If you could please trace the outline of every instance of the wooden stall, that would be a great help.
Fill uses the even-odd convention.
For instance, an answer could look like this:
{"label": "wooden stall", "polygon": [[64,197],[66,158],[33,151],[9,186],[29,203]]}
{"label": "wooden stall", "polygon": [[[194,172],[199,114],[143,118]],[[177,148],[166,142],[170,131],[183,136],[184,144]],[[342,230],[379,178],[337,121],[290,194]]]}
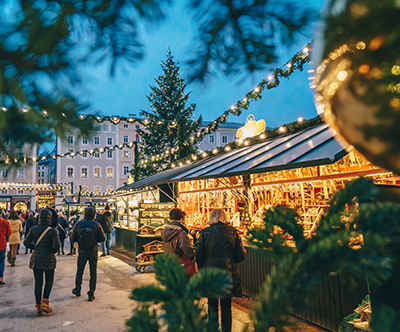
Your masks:
{"label": "wooden stall", "polygon": [[[262,225],[263,212],[277,205],[286,205],[298,211],[305,237],[311,237],[317,229],[321,215],[329,207],[329,202],[335,193],[349,182],[361,176],[371,177],[376,184],[400,185],[400,178],[393,174],[372,164],[350,146],[340,141],[334,130],[323,124],[293,134],[265,140],[219,154],[210,156],[192,164],[165,171],[140,181],[136,185],[164,184],[175,185],[177,193],[175,198],[179,208],[187,213],[187,225],[194,230],[200,230],[205,227],[211,211],[216,208],[224,208],[230,218],[233,225],[244,235],[248,229]],[[315,296],[307,310],[300,309],[295,312],[299,316],[323,327],[334,331],[338,329],[341,319],[355,308],[367,293],[366,284],[360,285],[359,289],[350,291],[340,276],[328,278]],[[257,248],[247,247],[247,259],[240,265],[244,294],[256,298],[259,291],[271,268],[270,262],[259,254]]]}

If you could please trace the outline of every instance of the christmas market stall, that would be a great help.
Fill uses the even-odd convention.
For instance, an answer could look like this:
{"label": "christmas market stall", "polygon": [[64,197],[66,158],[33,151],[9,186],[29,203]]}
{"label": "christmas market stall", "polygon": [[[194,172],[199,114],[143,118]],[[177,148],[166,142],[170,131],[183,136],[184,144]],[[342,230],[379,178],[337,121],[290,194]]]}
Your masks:
{"label": "christmas market stall", "polygon": [[36,208],[39,209],[45,208],[48,207],[54,207],[55,205],[55,200],[56,194],[55,190],[40,190],[42,191],[37,191],[36,198]]}
{"label": "christmas market stall", "polygon": [[[199,231],[205,227],[211,211],[215,208],[224,208],[234,225],[244,236],[248,229],[262,226],[263,212],[278,205],[284,205],[297,210],[306,238],[312,237],[317,229],[320,217],[329,206],[329,202],[335,193],[349,182],[361,176],[372,178],[376,184],[400,185],[400,178],[393,174],[368,162],[362,155],[338,138],[335,131],[323,123],[310,128],[271,139],[262,139],[251,144],[242,141],[242,145],[235,149],[225,148],[224,152],[208,153],[199,161],[159,173],[136,183],[139,186],[143,180],[148,185],[159,184],[163,182],[175,187],[178,206],[187,213],[187,224],[192,231]],[[330,277],[305,312],[300,310],[295,313],[316,324],[332,330],[337,330],[344,315],[352,311],[368,292],[365,284],[359,285],[359,291],[351,292],[338,275]],[[256,248],[247,245],[247,258],[240,266],[244,295],[256,297],[271,268],[271,264],[259,255]],[[287,239],[287,245],[291,245],[290,235]]]}
{"label": "christmas market stall", "polygon": [[116,245],[133,251],[137,254],[141,253],[144,248],[142,245],[154,240],[160,240],[160,230],[164,225],[168,223],[169,211],[176,206],[173,197],[173,192],[172,187],[167,184],[158,185],[157,181],[153,181],[153,185],[147,185],[147,179],[124,186],[115,191],[107,200],[115,205],[116,213],[116,219],[114,225],[116,232]]}

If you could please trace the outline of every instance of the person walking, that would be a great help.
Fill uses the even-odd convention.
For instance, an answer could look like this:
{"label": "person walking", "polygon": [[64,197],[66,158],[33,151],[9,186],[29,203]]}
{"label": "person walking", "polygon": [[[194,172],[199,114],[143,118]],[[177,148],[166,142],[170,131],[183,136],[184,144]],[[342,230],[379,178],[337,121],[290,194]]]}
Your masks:
{"label": "person walking", "polygon": [[9,262],[11,266],[15,266],[17,251],[18,246],[21,242],[22,222],[16,211],[13,210],[10,214],[9,216],[9,220],[11,231],[11,235],[9,238],[10,251],[8,254]]}
{"label": "person walking", "polygon": [[[5,259],[6,257],[7,238],[9,238],[11,234],[11,230],[9,221],[2,217],[0,217],[0,286],[2,286],[6,284],[4,280]],[[0,216],[3,216],[3,212],[1,210],[0,212]]]}
{"label": "person walking", "polygon": [[70,244],[70,252],[66,255],[71,255],[76,254],[76,247],[75,249],[74,244],[72,241],[72,231],[77,221],[76,211],[71,211],[71,213],[68,220],[69,238]]}
{"label": "person walking", "polygon": [[221,311],[222,332],[231,332],[232,324],[231,297],[242,297],[241,282],[238,269],[237,264],[244,260],[246,253],[239,235],[236,229],[228,224],[229,221],[223,209],[214,209],[210,215],[209,226],[202,231],[199,238],[196,249],[196,260],[199,268],[213,267],[225,270],[231,275],[232,283],[231,294],[223,298],[208,298],[208,305],[209,319],[215,319],[216,324],[218,324],[218,308],[220,303]]}
{"label": "person walking", "polygon": [[[58,223],[57,228],[59,235],[60,242],[61,246],[60,246],[62,254],[64,255],[65,254],[64,249],[64,242],[67,235],[67,232],[68,224],[62,212],[60,211],[57,213],[58,217]],[[58,252],[58,255],[60,255],[60,249]]]}
{"label": "person walking", "polygon": [[114,217],[112,213],[111,214],[109,205],[105,205],[104,213],[99,215],[98,220],[102,227],[106,237],[106,240],[101,243],[103,252],[101,256],[111,255],[111,235],[113,228],[113,223]]}
{"label": "person walking", "polygon": [[98,242],[103,242],[105,239],[105,234],[100,224],[94,220],[96,217],[96,209],[92,206],[85,208],[84,215],[84,219],[76,223],[76,224],[72,231],[72,243],[78,242],[78,252],[77,269],[75,281],[75,287],[71,292],[77,297],[81,297],[82,277],[86,263],[89,262],[90,273],[89,290],[87,293],[89,302],[94,301],[95,298],[94,293],[96,288],[97,276],[98,245]]}
{"label": "person walking", "polygon": [[161,231],[161,236],[163,243],[164,252],[171,254],[173,253],[179,256],[183,256],[192,261],[194,260],[194,250],[191,244],[190,240],[188,236],[188,229],[186,228],[184,218],[185,220],[186,213],[178,208],[175,208],[170,211],[170,222],[165,229]]}
{"label": "person walking", "polygon": [[[31,228],[36,225],[35,216],[34,218],[34,213],[33,211],[29,211],[27,219],[25,223],[25,238],[26,238]],[[25,247],[25,254],[28,254],[28,249],[29,248]],[[32,249],[30,249],[30,253],[32,253]]]}
{"label": "person walking", "polygon": [[[37,317],[43,314],[48,314],[53,312],[52,308],[49,305],[49,299],[53,284],[56,265],[56,260],[55,253],[57,253],[60,247],[60,244],[58,232],[54,226],[56,225],[57,217],[56,213],[54,210],[46,208],[47,209],[41,209],[39,216],[39,224],[32,227],[29,232],[24,241],[25,248],[34,249],[34,251],[30,258],[29,267],[33,270],[35,283],[34,294],[35,292],[36,308]],[[45,278],[44,291],[43,289],[43,275]]]}

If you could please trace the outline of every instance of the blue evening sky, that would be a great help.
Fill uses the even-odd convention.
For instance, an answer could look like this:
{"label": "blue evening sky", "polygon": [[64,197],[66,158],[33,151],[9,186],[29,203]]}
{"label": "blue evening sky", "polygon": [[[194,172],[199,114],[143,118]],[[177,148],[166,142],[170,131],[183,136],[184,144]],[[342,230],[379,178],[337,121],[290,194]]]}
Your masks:
{"label": "blue evening sky", "polygon": [[[81,69],[83,79],[80,94],[81,100],[91,103],[91,110],[104,115],[118,115],[139,114],[140,110],[145,110],[149,105],[147,98],[150,92],[149,86],[157,84],[153,80],[163,73],[159,64],[166,59],[166,52],[169,45],[175,60],[179,63],[181,76],[185,78],[186,74],[190,69],[184,64],[189,57],[189,51],[196,37],[196,32],[184,5],[179,2],[169,10],[169,16],[166,21],[156,27],[150,27],[142,24],[142,33],[141,38],[145,46],[145,58],[138,63],[130,66],[119,67],[115,78],[109,77],[109,67],[105,64],[95,67],[87,67]],[[249,110],[245,111],[238,117],[230,115],[228,121],[244,122],[248,114],[253,114],[257,119],[264,118],[269,126],[273,127],[293,121],[300,117],[307,119],[317,115],[313,100],[313,93],[309,86],[308,65],[305,71],[294,73],[289,80],[283,78],[277,88],[263,92],[263,98],[250,106]],[[237,101],[243,98],[246,93],[254,89],[258,82],[269,75],[271,71],[251,75],[238,77],[239,82],[231,77],[214,76],[211,82],[204,86],[197,83],[188,84],[185,91],[191,93],[189,102],[197,104],[195,116],[202,115],[204,120],[213,120],[221,114]],[[280,61],[270,68],[279,67],[291,58],[293,54],[300,50],[313,38],[315,31],[308,31],[308,36],[298,38],[295,45],[289,49],[283,47],[279,48]],[[308,3],[320,11],[323,6],[324,0],[303,0],[304,4]]]}

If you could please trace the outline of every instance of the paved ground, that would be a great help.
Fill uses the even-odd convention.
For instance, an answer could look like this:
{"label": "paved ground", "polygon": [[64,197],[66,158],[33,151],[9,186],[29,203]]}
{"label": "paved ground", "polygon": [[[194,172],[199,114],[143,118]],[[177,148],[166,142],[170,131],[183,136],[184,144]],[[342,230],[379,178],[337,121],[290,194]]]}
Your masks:
{"label": "paved ground", "polygon": [[[62,332],[86,332],[90,331],[103,332],[112,332],[125,331],[125,321],[130,318],[135,307],[135,302],[129,298],[131,289],[156,282],[151,269],[143,274],[137,272],[133,266],[133,260],[128,252],[114,250],[111,256],[99,257],[98,266],[98,278],[95,302],[88,302],[86,294],[89,280],[89,270],[87,265],[84,275],[82,293],[82,297],[77,298],[72,295],[71,291],[74,286],[77,255],[70,256],[66,255],[57,256],[57,266],[55,274],[55,280],[50,298],[50,304],[54,311],[50,317],[36,317],[34,295],[33,289],[34,285],[33,272],[28,266],[30,255],[24,255],[24,246],[21,246],[20,253],[17,257],[16,266],[12,267],[6,264],[5,274],[6,286],[0,287],[0,331],[33,332],[53,331]],[[233,303],[233,332],[241,332],[250,321],[249,310]],[[299,320],[294,319],[298,326],[287,330],[293,332],[319,332],[323,330]],[[67,246],[66,252],[70,251]]]}
{"label": "paved ground", "polygon": [[[28,268],[28,264],[30,255],[25,255],[23,246],[21,246],[20,253],[17,257],[16,266],[12,268],[6,263],[5,276],[6,286],[0,287],[0,331],[34,332],[53,331],[62,332],[66,331],[83,332],[93,331],[100,332],[110,332],[125,331],[125,321],[130,317],[135,306],[135,302],[129,298],[130,293],[133,288],[155,282],[154,274],[150,272],[140,274],[130,265],[117,257],[121,256],[115,253],[111,256],[99,257],[98,266],[98,279],[96,294],[96,300],[88,303],[86,294],[88,287],[89,274],[87,266],[85,271],[81,298],[75,298],[71,293],[74,283],[77,255],[69,256],[57,256],[57,266],[55,274],[55,280],[50,298],[50,304],[54,311],[50,317],[36,317],[34,296],[33,289],[34,285],[33,272]],[[242,331],[245,323],[250,321],[247,312],[234,307],[234,332]]]}

